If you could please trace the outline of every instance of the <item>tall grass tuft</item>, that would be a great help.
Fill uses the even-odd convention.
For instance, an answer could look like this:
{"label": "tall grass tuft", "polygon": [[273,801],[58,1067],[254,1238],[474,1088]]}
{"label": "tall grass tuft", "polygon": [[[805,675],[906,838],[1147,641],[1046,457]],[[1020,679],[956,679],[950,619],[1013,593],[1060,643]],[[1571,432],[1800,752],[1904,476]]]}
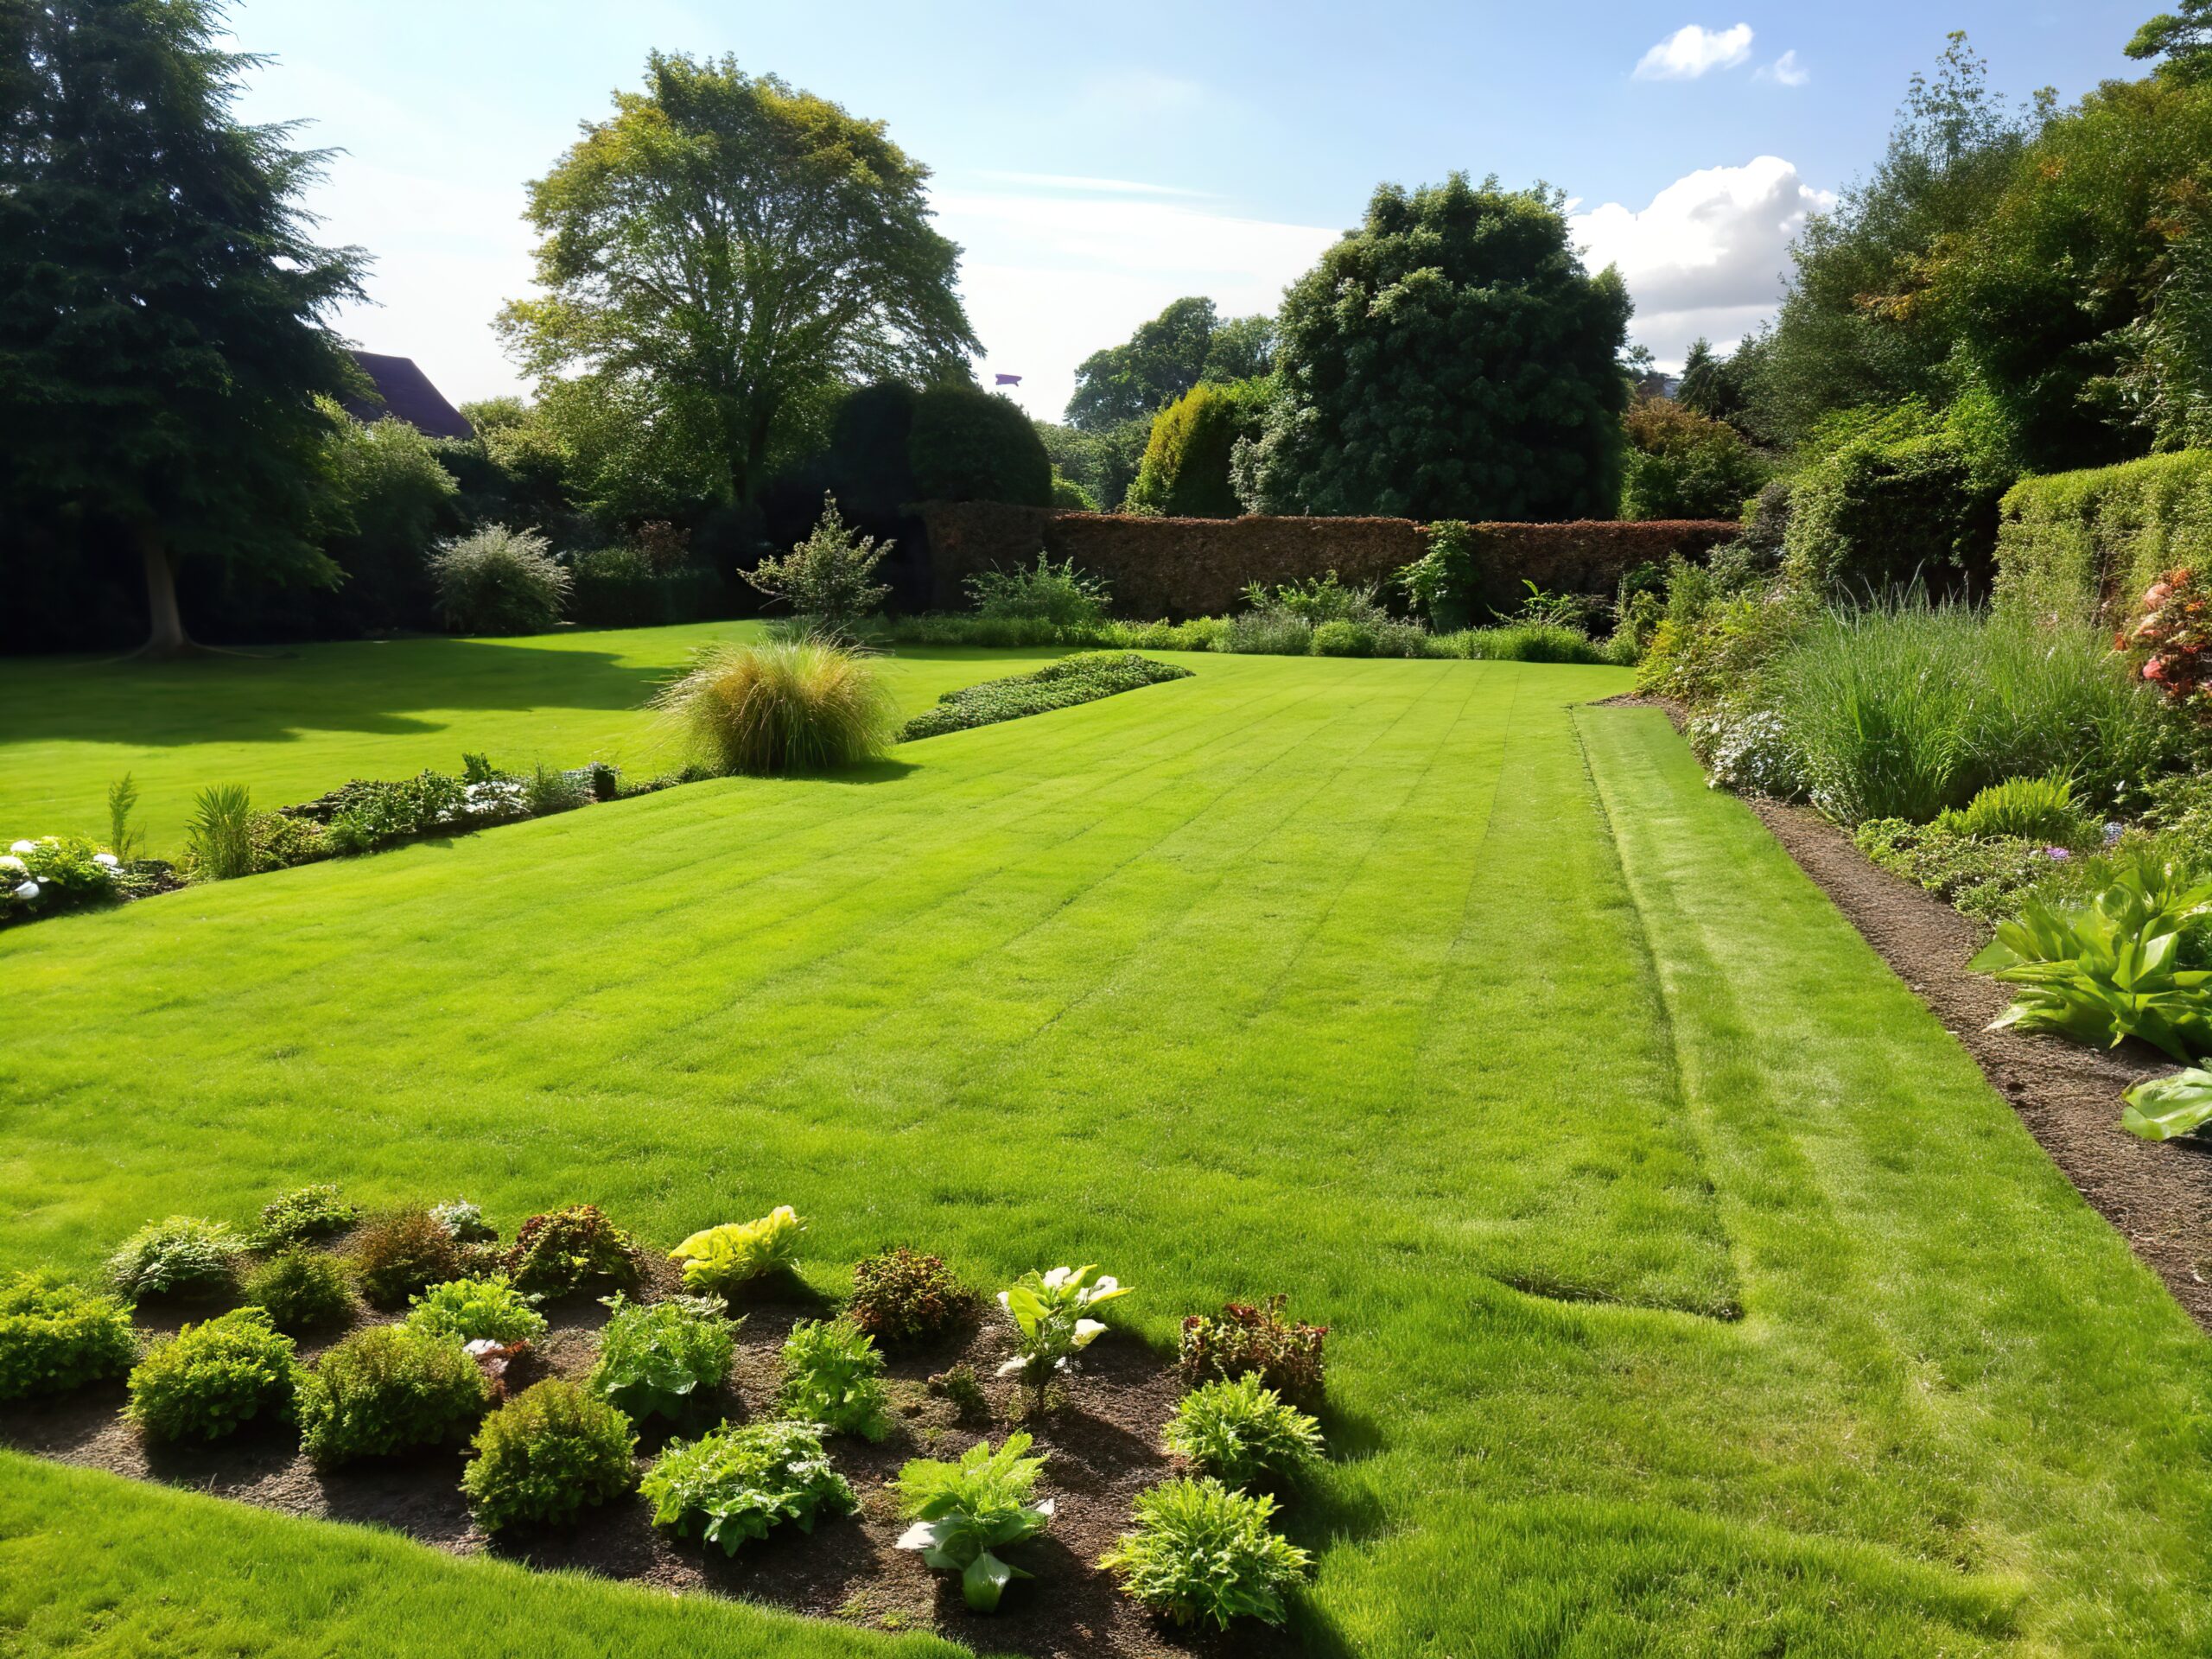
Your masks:
{"label": "tall grass tuft", "polygon": [[214,785],[200,791],[187,827],[189,849],[201,874],[213,880],[231,880],[251,872],[253,852],[249,824],[251,814],[250,789],[245,785]]}
{"label": "tall grass tuft", "polygon": [[654,703],[715,768],[724,772],[768,775],[824,770],[880,756],[890,747],[899,726],[895,700],[872,662],[837,645],[810,640],[747,645],[723,643],[702,648],[683,676],[664,689]]}
{"label": "tall grass tuft", "polygon": [[2157,695],[2137,684],[2102,635],[2086,626],[2050,626],[1957,604],[1931,605],[1917,598],[1827,612],[1777,665],[1783,719],[1816,805],[1846,824],[1888,817],[1924,823],[2006,779],[2068,773],[2080,798],[2101,806],[2121,804],[2178,753],[2184,734]]}

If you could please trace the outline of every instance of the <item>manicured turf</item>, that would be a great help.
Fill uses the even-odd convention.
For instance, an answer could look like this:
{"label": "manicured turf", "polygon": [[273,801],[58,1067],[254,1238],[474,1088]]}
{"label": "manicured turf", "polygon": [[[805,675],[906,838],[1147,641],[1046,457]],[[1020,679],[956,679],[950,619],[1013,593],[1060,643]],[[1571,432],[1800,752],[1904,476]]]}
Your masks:
{"label": "manicured turf", "polygon": [[[0,659],[0,707],[12,711],[0,741],[0,839],[67,832],[105,837],[107,785],[128,771],[142,793],[139,821],[156,855],[177,850],[195,792],[212,783],[247,783],[264,808],[309,799],[354,777],[401,779],[429,766],[456,772],[465,749],[513,768],[609,760],[642,776],[675,763],[674,749],[642,704],[698,644],[717,638],[759,638],[761,624],[748,621],[624,631],[572,632],[521,639],[415,639],[304,645],[151,664],[64,658]],[[1001,674],[1026,671],[1061,653],[913,647],[882,661],[906,715],[919,713],[945,691]]]}
{"label": "manicured turf", "polygon": [[[658,1241],[786,1201],[811,1217],[810,1275],[834,1291],[857,1255],[895,1239],[926,1243],[986,1287],[1028,1266],[1096,1259],[1137,1288],[1114,1341],[1167,1341],[1183,1312],[1279,1288],[1332,1328],[1330,1431],[1342,1459],[1289,1517],[1322,1565],[1296,1616],[1308,1647],[1397,1656],[2183,1654],[2212,1643],[2202,1414],[2212,1347],[2057,1173],[1949,1037],[1650,710],[1572,707],[1624,687],[1611,670],[1209,657],[1192,679],[906,747],[862,780],[712,783],[379,857],[300,869],[0,934],[10,1037],[0,1054],[0,1262],[91,1268],[128,1227],[175,1210],[243,1217],[277,1187],[336,1179],[367,1202],[475,1196],[504,1227],[548,1205],[590,1198]],[[410,1545],[0,1458],[0,1631],[22,1654],[449,1653],[502,1619],[549,1652],[842,1652],[842,1630],[432,1556]]]}

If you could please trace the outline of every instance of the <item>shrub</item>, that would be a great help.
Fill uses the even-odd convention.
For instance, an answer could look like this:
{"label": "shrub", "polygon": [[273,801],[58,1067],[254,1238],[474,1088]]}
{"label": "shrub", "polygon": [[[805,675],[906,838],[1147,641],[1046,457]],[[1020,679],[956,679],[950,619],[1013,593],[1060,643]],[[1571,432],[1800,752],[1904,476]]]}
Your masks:
{"label": "shrub", "polygon": [[1004,1561],[997,1553],[1043,1532],[1053,1513],[1052,1503],[1034,1503],[1030,1499],[1046,1456],[1027,1457],[1032,1437],[1017,1431],[995,1450],[984,1440],[969,1448],[957,1462],[913,1459],[904,1465],[896,1481],[900,1514],[913,1523],[898,1541],[898,1548],[920,1551],[927,1567],[962,1573],[963,1598],[971,1611],[995,1611],[1008,1581],[1033,1575]]}
{"label": "shrub", "polygon": [[1934,821],[1936,830],[1975,838],[1998,836],[2027,839],[2070,848],[2093,841],[2097,831],[2073,800],[2071,780],[2062,772],[2054,772],[2039,778],[2017,778],[1981,789],[1964,808],[1947,810]]}
{"label": "shrub", "polygon": [[632,1478],[632,1458],[637,1440],[628,1419],[617,1408],[569,1382],[549,1378],[529,1388],[482,1421],[474,1440],[474,1455],[464,1469],[461,1484],[479,1525],[493,1532],[518,1522],[556,1524],[629,1489]]}
{"label": "shrub", "polygon": [[688,1289],[723,1294],[753,1279],[792,1268],[806,1225],[790,1205],[780,1205],[766,1216],[750,1222],[725,1224],[693,1233],[671,1252],[671,1259],[682,1263],[682,1277]]}
{"label": "shrub", "polygon": [[1051,505],[1059,510],[1093,512],[1100,511],[1099,504],[1082,484],[1063,476],[1056,467],[1052,474]]}
{"label": "shrub", "polygon": [[136,1356],[138,1344],[127,1306],[117,1300],[41,1273],[20,1272],[0,1284],[0,1402],[72,1389],[128,1371]]}
{"label": "shrub", "polygon": [[185,1324],[174,1339],[156,1343],[130,1376],[127,1418],[155,1440],[217,1440],[229,1435],[258,1415],[282,1421],[291,1414],[298,1370],[293,1340],[275,1330],[265,1309],[242,1307],[201,1324]]}
{"label": "shrub", "polygon": [[451,1232],[424,1210],[408,1210],[373,1217],[362,1224],[353,1238],[351,1261],[365,1295],[376,1306],[389,1310],[400,1308],[426,1287],[465,1276],[466,1270],[459,1247]]}
{"label": "shrub", "polygon": [[819,1423],[834,1432],[849,1433],[874,1441],[885,1438],[890,1429],[883,1360],[874,1342],[847,1317],[821,1321],[802,1321],[792,1327],[782,1351],[785,1375],[779,1403],[784,1415],[799,1421]]}
{"label": "shrub", "polygon": [[1324,1446],[1319,1425],[1312,1416],[1287,1404],[1255,1375],[1249,1373],[1233,1379],[1219,1379],[1202,1384],[1180,1402],[1165,1434],[1169,1450],[1188,1459],[1202,1473],[1215,1477],[1231,1488],[1247,1488],[1269,1478],[1285,1476],[1319,1459]]}
{"label": "shrub", "polygon": [[1899,817],[1863,821],[1853,834],[1857,845],[1875,864],[1946,899],[1962,912],[1992,925],[2017,914],[2025,899],[2042,891],[2051,880],[2054,866],[2044,844],[2014,837],[1964,836],[1931,825],[1915,825]]}
{"label": "shrub", "polygon": [[497,1238],[497,1231],[485,1219],[480,1206],[465,1198],[458,1198],[430,1207],[429,1213],[449,1231],[456,1241],[464,1244],[492,1242]]}
{"label": "shrub", "polygon": [[902,741],[911,741],[1077,705],[1148,685],[1190,677],[1190,671],[1128,653],[1100,652],[1073,655],[1025,675],[984,682],[943,694],[937,706],[910,720],[901,732]]}
{"label": "shrub", "polygon": [[294,1248],[272,1257],[248,1274],[244,1288],[246,1303],[264,1311],[276,1329],[294,1336],[340,1324],[351,1317],[357,1304],[340,1264],[326,1255]]}
{"label": "shrub", "polygon": [[2002,499],[1995,601],[1999,608],[2033,617],[2051,616],[2114,626],[2121,620],[2104,609],[2109,600],[2126,602],[2152,586],[2159,572],[2178,566],[2212,569],[2212,452],[2191,448],[2111,467],[2022,479]]}
{"label": "shrub", "polygon": [[530,816],[544,816],[575,809],[589,804],[594,798],[587,773],[570,773],[540,761],[523,783],[522,804]]}
{"label": "shrub", "polygon": [[859,1262],[855,1268],[855,1290],[845,1313],[857,1328],[886,1344],[918,1344],[933,1342],[971,1320],[976,1300],[956,1279],[942,1258],[901,1245],[882,1251]]}
{"label": "shrub", "polygon": [[1214,651],[1236,654],[1270,654],[1303,656],[1310,653],[1314,628],[1308,620],[1285,611],[1272,610],[1247,612],[1230,619],[1227,628],[1212,642]]}
{"label": "shrub", "polygon": [[1094,1280],[1095,1265],[1086,1264],[1079,1268],[1058,1268],[1041,1274],[1032,1269],[997,1297],[1016,1326],[1017,1356],[1000,1367],[1001,1376],[1019,1372],[1030,1385],[1040,1389],[1054,1372],[1072,1369],[1074,1357],[1108,1328],[1101,1322],[1086,1316],[1090,1311],[1129,1293],[1112,1275],[1100,1275]]}
{"label": "shrub", "polygon": [[2212,599],[2191,568],[2184,566],[2164,570],[2142,594],[2133,626],[2115,636],[2113,647],[2139,659],[2139,677],[2164,694],[2173,702],[2188,706],[2201,718],[2212,715]]}
{"label": "shrub", "polygon": [[1375,633],[1360,624],[1344,619],[1322,623],[1313,631],[1309,649],[1316,655],[1343,658],[1363,658],[1376,655]]}
{"label": "shrub", "polygon": [[263,874],[321,861],[336,853],[325,827],[313,820],[281,811],[252,813],[247,823],[247,836],[251,849],[250,868],[252,874]]}
{"label": "shrub", "polygon": [[600,1355],[588,1380],[593,1389],[639,1421],[655,1414],[676,1419],[702,1394],[718,1389],[726,1379],[734,1351],[735,1324],[726,1316],[724,1305],[715,1298],[677,1296],[647,1304],[630,1303],[619,1292],[607,1301],[612,1313],[600,1337]]}
{"label": "shrub", "polygon": [[1693,748],[1705,763],[1713,783],[1743,794],[1789,801],[1802,796],[1806,786],[1802,758],[1793,745],[1787,721],[1767,697],[1753,695],[1727,699],[1716,707],[1690,716],[1688,734]]}
{"label": "shrub", "polygon": [[1784,569],[1792,584],[1808,592],[1868,594],[1920,581],[1942,586],[1953,572],[1984,569],[1997,537],[1998,499],[2012,478],[1979,451],[1972,435],[1910,399],[1905,404],[1882,412],[1849,411],[1792,481],[1792,512],[1785,539]]}
{"label": "shrub", "polygon": [[507,1276],[517,1289],[531,1295],[559,1296],[599,1283],[634,1289],[641,1275],[640,1252],[626,1233],[613,1225],[594,1205],[580,1205],[533,1217],[524,1224],[505,1261]]}
{"label": "shrub", "polygon": [[1123,511],[1175,517],[1236,518],[1243,510],[1230,479],[1230,454],[1240,437],[1257,438],[1268,381],[1252,383],[1254,390],[1214,384],[1198,385],[1154,416],[1139,471],[1128,492]]}
{"label": "shrub", "polygon": [[1212,1479],[1166,1481],[1138,1496],[1134,1526],[1100,1561],[1119,1574],[1128,1592],[1142,1605],[1183,1625],[1209,1620],[1224,1630],[1237,1617],[1255,1617],[1274,1625],[1284,1622],[1284,1596],[1310,1569],[1310,1555],[1271,1531],[1274,1502],[1267,1496],[1233,1492]]}
{"label": "shrub", "polygon": [[332,1184],[314,1184],[283,1195],[263,1206],[253,1242],[257,1249],[277,1250],[334,1236],[353,1226],[360,1217],[359,1208],[345,1198],[340,1187]]}
{"label": "shrub", "polygon": [[325,1465],[444,1443],[480,1416],[489,1397],[489,1384],[459,1342],[410,1331],[404,1325],[378,1325],[355,1332],[328,1350],[299,1386],[299,1409],[302,1447],[315,1462]]}
{"label": "shrub", "polygon": [[571,575],[553,559],[545,537],[493,523],[467,536],[441,543],[428,562],[441,618],[449,632],[484,634],[523,634],[545,632],[557,622],[571,587]]}
{"label": "shrub", "polygon": [[796,614],[811,619],[825,629],[840,634],[880,607],[891,589],[873,579],[878,566],[893,548],[893,542],[881,543],[844,524],[833,495],[824,494],[823,512],[812,532],[785,556],[762,558],[753,570],[741,572],[746,581],[762,594],[786,601]]}
{"label": "shrub", "polygon": [[455,1280],[435,1285],[415,1297],[405,1324],[419,1334],[446,1337],[461,1342],[489,1341],[505,1345],[537,1339],[548,1328],[546,1319],[502,1276]]}
{"label": "shrub", "polygon": [[764,1538],[773,1526],[789,1521],[808,1534],[819,1516],[848,1514],[857,1506],[849,1484],[830,1467],[814,1425],[794,1422],[765,1422],[741,1427],[722,1426],[694,1442],[672,1441],[641,1482],[640,1491],[654,1505],[654,1522],[734,1554],[745,1540]]}
{"label": "shrub", "polygon": [[244,1242],[225,1224],[194,1217],[172,1217],[158,1224],[149,1224],[129,1237],[110,1260],[107,1271],[122,1295],[133,1300],[162,1296],[211,1296],[228,1294],[237,1287],[238,1259],[245,1249]]}
{"label": "shrub", "polygon": [[873,663],[848,651],[820,641],[788,641],[756,645],[719,643],[702,648],[687,673],[658,693],[654,704],[716,769],[726,773],[773,775],[849,766],[879,756],[888,748],[896,728],[896,701]]}
{"label": "shrub", "polygon": [[188,849],[196,874],[208,880],[232,880],[252,873],[253,851],[250,824],[251,811],[250,790],[245,785],[218,785],[202,789],[196,798],[194,811],[187,822]]}
{"label": "shrub", "polygon": [[1415,611],[1427,620],[1431,626],[1444,632],[1465,628],[1472,616],[1478,579],[1473,528],[1461,520],[1440,520],[1427,526],[1425,551],[1420,558],[1400,568],[1393,580],[1404,591]]}
{"label": "shrub", "polygon": [[1105,620],[1111,591],[1103,579],[1077,571],[1071,558],[1057,566],[1040,550],[1034,569],[1016,566],[1012,571],[991,570],[970,575],[964,583],[980,617],[1034,620],[1063,628],[1094,629]]}
{"label": "shrub", "polygon": [[48,913],[111,897],[115,893],[121,860],[80,836],[49,836],[15,841],[0,858],[0,918],[16,911]]}
{"label": "shrub", "polygon": [[1183,1320],[1178,1355],[1184,1376],[1193,1383],[1253,1376],[1286,1399],[1307,1405],[1319,1402],[1325,1391],[1325,1344],[1328,1328],[1294,1320],[1284,1313],[1287,1297],[1277,1294],[1258,1304],[1227,1303],[1219,1316],[1192,1315]]}
{"label": "shrub", "polygon": [[1051,461],[1028,416],[1008,398],[970,386],[944,385],[925,389],[915,400],[906,451],[920,499],[950,501],[977,500],[1036,506],[1051,505]]}
{"label": "shrub", "polygon": [[1623,421],[1629,444],[1620,517],[1632,520],[1670,520],[1733,518],[1765,480],[1769,468],[1733,426],[1689,409],[1670,397],[1634,398]]}

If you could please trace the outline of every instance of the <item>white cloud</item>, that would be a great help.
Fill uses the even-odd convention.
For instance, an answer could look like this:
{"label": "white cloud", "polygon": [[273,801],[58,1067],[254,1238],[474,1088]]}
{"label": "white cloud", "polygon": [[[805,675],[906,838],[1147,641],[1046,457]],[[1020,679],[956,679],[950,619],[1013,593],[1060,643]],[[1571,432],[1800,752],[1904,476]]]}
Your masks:
{"label": "white cloud", "polygon": [[1131,194],[1203,199],[1208,193],[1184,188],[1109,178],[988,169],[982,169],[976,176],[996,182],[1091,194]]}
{"label": "white cloud", "polygon": [[1725,29],[1709,30],[1696,23],[1685,26],[1649,49],[1637,65],[1633,76],[1640,79],[1678,79],[1699,78],[1712,69],[1736,68],[1748,60],[1753,38],[1751,26],[1741,22]]}
{"label": "white cloud", "polygon": [[1650,347],[1662,365],[1678,365],[1691,340],[1702,334],[1726,346],[1771,315],[1778,302],[1789,245],[1810,212],[1825,211],[1835,198],[1805,184],[1792,162],[1763,155],[1740,167],[1719,167],[1694,171],[1663,188],[1641,210],[1611,202],[1571,216],[1571,230],[1592,268],[1618,264],[1637,305],[1630,335]]}
{"label": "white cloud", "polygon": [[1794,88],[1806,85],[1810,79],[1809,72],[1800,62],[1796,49],[1786,49],[1773,63],[1755,72],[1758,79],[1771,80],[1783,86]]}

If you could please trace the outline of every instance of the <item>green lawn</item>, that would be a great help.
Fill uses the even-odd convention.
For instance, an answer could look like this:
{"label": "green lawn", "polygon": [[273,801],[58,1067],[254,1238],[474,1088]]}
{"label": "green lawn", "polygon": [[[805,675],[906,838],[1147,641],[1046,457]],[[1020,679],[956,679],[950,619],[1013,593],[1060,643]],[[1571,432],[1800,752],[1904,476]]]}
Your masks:
{"label": "green lawn", "polygon": [[[137,1221],[178,1210],[243,1218],[277,1187],[334,1179],[367,1202],[475,1196],[505,1228],[540,1207],[588,1198],[658,1242],[787,1201],[811,1218],[810,1275],[830,1290],[870,1248],[922,1241],[984,1287],[1029,1266],[1095,1259],[1135,1287],[1114,1340],[1168,1342],[1183,1312],[1277,1289],[1332,1328],[1329,1430],[1343,1458],[1289,1520],[1322,1562],[1296,1618],[1308,1649],[1410,1656],[2181,1655],[2212,1645],[2204,1418],[2212,1347],[2056,1172],[1961,1050],[1651,710],[1575,707],[1627,683],[1610,669],[1202,657],[1192,679],[907,747],[863,780],[710,783],[366,860],[323,864],[0,933],[8,1037],[0,1052],[0,1263],[92,1267]],[[887,1645],[828,1626],[435,1554],[390,1538],[0,1456],[0,1654],[432,1656],[519,1645],[545,1655],[822,1655]]]}
{"label": "green lawn", "polygon": [[[520,639],[412,639],[304,645],[151,664],[81,658],[0,658],[0,705],[12,711],[0,744],[0,842],[25,836],[75,832],[105,838],[107,785],[128,771],[142,792],[140,820],[156,855],[176,851],[194,794],[210,783],[245,782],[264,808],[309,799],[353,777],[401,778],[429,767],[457,772],[463,750],[486,753],[500,765],[525,768],[540,760],[569,767],[601,758],[642,774],[674,764],[674,749],[642,704],[700,642],[760,635],[759,622],[723,623],[620,631],[572,632]],[[908,715],[933,703],[941,692],[998,675],[1023,671],[1061,653],[912,648],[885,660],[885,670]]]}

